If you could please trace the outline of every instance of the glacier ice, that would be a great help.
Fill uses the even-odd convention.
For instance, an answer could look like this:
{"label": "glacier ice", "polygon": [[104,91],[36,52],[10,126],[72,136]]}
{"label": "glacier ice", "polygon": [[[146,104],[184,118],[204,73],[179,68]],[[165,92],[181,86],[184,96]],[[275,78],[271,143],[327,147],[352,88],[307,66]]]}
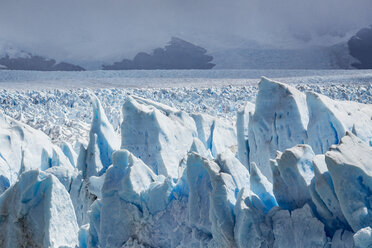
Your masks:
{"label": "glacier ice", "polygon": [[307,126],[309,140],[308,143],[313,147],[315,154],[320,154],[325,153],[332,144],[338,144],[341,139],[345,134],[346,131],[351,131],[368,144],[372,144],[372,122],[371,118],[372,114],[372,108],[368,105],[358,103],[349,101],[336,101],[322,95],[312,92],[308,92],[306,96],[310,117],[308,127]]}
{"label": "glacier ice", "polygon": [[37,169],[46,170],[52,167],[57,166],[62,168],[67,171],[73,172],[75,169],[60,148],[52,143],[49,137],[42,132],[34,129],[27,125],[13,119],[0,112],[0,171],[1,189],[4,190],[17,181],[18,177],[22,172],[33,169]]}
{"label": "glacier ice", "polygon": [[306,203],[302,208],[298,208],[290,212],[287,210],[280,210],[274,213],[272,217],[273,224],[274,242],[273,247],[324,247],[327,243],[327,238],[325,233],[323,224],[316,218],[313,215],[310,208]]}
{"label": "glacier ice", "polygon": [[257,96],[254,114],[249,118],[249,133],[248,131],[250,155],[249,160],[256,163],[266,177],[271,181],[272,177],[269,160],[274,158],[277,150],[282,151],[293,146],[306,143],[307,139],[307,132],[306,130],[309,118],[308,110],[306,104],[306,98],[305,94],[289,86],[263,77],[259,84],[259,91]]}
{"label": "glacier ice", "polygon": [[209,151],[210,151],[213,157],[214,157],[228,149],[234,151],[236,150],[237,144],[237,138],[236,131],[232,124],[225,120],[217,118],[204,114],[193,114],[190,116],[194,119],[197,129],[198,137]]}
{"label": "glacier ice", "polygon": [[[272,177],[268,160],[275,158],[276,151],[283,151],[298,144],[309,144],[312,148],[315,154],[323,154],[328,150],[331,145],[338,143],[345,134],[346,130],[352,132],[367,144],[372,145],[372,109],[370,105],[347,101],[341,101],[333,100],[326,96],[313,92],[309,92],[303,93],[292,87],[263,77],[259,84],[259,89],[254,112],[250,117],[248,123],[248,146],[250,154],[248,158],[250,162],[255,162],[267,178],[271,181]],[[244,114],[240,112],[237,127],[242,133],[243,128],[238,126],[244,122]],[[240,148],[245,144],[240,134]]]}
{"label": "glacier ice", "polygon": [[312,161],[314,154],[310,146],[306,145],[297,145],[277,155],[274,167],[275,173],[273,171],[273,192],[280,207],[287,210],[292,210],[303,207],[307,203],[312,204],[309,187],[314,176]]}
{"label": "glacier ice", "polygon": [[73,206],[68,193],[65,188],[56,177],[50,174],[35,170],[30,170],[22,174],[17,182],[1,195],[0,200],[0,212],[1,216],[0,225],[0,247],[76,247],[78,239],[77,240],[78,227]]}
{"label": "glacier ice", "polygon": [[250,187],[252,192],[257,195],[262,202],[265,208],[264,210],[266,213],[274,207],[279,205],[278,204],[273,192],[273,186],[268,180],[261,172],[254,162],[252,162],[250,166]]}
{"label": "glacier ice", "polygon": [[334,234],[332,238],[331,248],[349,248],[354,246],[353,233],[349,231],[341,229],[338,229]]}
{"label": "glacier ice", "polygon": [[195,122],[190,116],[183,112],[173,108],[138,97],[132,96],[123,104],[123,122],[121,128],[121,133],[122,137],[121,144],[121,148],[126,149],[142,160],[158,175],[170,176],[174,178],[178,178],[178,167],[180,162],[188,152],[193,141],[193,137],[197,137],[197,132]]}
{"label": "glacier ice", "polygon": [[205,167],[208,172],[211,181],[212,189],[210,193],[210,202],[209,217],[211,220],[211,228],[213,239],[213,243],[216,243],[216,247],[232,247],[235,245],[234,236],[234,227],[235,221],[233,213],[233,209],[236,201],[235,194],[236,189],[236,185],[231,175],[220,171],[220,167],[216,163],[212,162],[207,162],[209,163],[205,163]]}
{"label": "glacier ice", "polygon": [[353,237],[354,241],[355,248],[368,248],[372,247],[372,228],[369,226],[359,230],[359,231],[355,233]]}
{"label": "glacier ice", "polygon": [[213,157],[209,149],[208,151],[207,149],[199,138],[194,138],[193,142],[190,148],[189,153],[195,152],[196,153],[200,155],[205,158],[212,159]]}
{"label": "glacier ice", "polygon": [[233,181],[236,186],[235,195],[236,196],[238,191],[242,189],[242,188],[246,188],[249,189],[250,187],[249,182],[250,178],[248,169],[238,160],[230,150],[227,150],[223,153],[221,153],[217,156],[216,161],[219,166],[219,170],[232,176]]}
{"label": "glacier ice", "polygon": [[82,143],[77,143],[79,154],[75,155],[71,147],[72,146],[62,144],[63,151],[66,154],[70,161],[74,161],[79,173],[74,176],[70,185],[69,191],[75,210],[77,219],[79,226],[86,225],[89,221],[88,211],[91,205],[96,198],[101,196],[101,191],[107,168],[112,164],[112,153],[120,148],[120,136],[116,133],[108,120],[99,100],[96,96],[90,95],[92,106],[92,121],[89,136],[89,142],[86,148]]}
{"label": "glacier ice", "polygon": [[328,232],[333,233],[341,229],[351,230],[351,229],[343,214],[339,201],[336,194],[331,176],[328,170],[327,165],[325,161],[325,155],[316,155],[313,159],[314,177],[311,183],[310,190],[310,194],[318,215],[325,225]]}
{"label": "glacier ice", "polygon": [[255,106],[253,103],[247,102],[245,106],[237,111],[236,130],[237,134],[238,150],[238,157],[242,164],[248,168],[250,164],[249,163],[249,151],[250,153],[248,138],[248,131],[249,121],[250,115],[255,112],[254,111]]}
{"label": "glacier ice", "polygon": [[240,248],[247,247],[251,248],[258,247],[272,247],[273,241],[273,236],[268,217],[267,219],[262,207],[262,203],[260,204],[259,198],[254,194],[243,188],[239,193],[237,199],[234,209],[235,221],[234,231],[234,235],[236,246]]}
{"label": "glacier ice", "polygon": [[[92,122],[88,139],[79,136],[74,146],[68,142],[61,142],[58,147],[44,134],[3,114],[0,115],[0,225],[4,225],[2,239],[10,247],[17,242],[33,242],[42,247],[134,247],[343,247],[368,247],[371,243],[371,160],[370,133],[371,106],[358,103],[336,101],[316,93],[303,93],[290,86],[264,78],[260,82],[256,104],[247,103],[237,113],[235,121],[202,113],[189,113],[137,96],[111,96],[109,102],[113,105],[116,97],[123,102],[123,120],[118,135],[120,118],[115,110],[102,103],[87,90],[87,100],[93,101]],[[19,213],[19,208],[28,224],[23,227],[20,222],[8,221]],[[51,226],[44,226],[46,218],[51,218]],[[159,90],[156,94],[163,97],[163,91]],[[18,231],[28,228],[24,235]]]}
{"label": "glacier ice", "polygon": [[[135,232],[135,220],[140,219],[141,213],[140,208],[136,207],[140,204],[139,194],[148,187],[153,180],[151,173],[142,162],[134,158],[126,150],[114,152],[113,166],[107,172],[102,189],[102,199],[99,220],[99,231],[98,236],[100,245],[103,247],[119,247],[127,241]],[[138,175],[138,179],[134,177]],[[132,177],[135,181],[131,181]]]}
{"label": "glacier ice", "polygon": [[72,165],[75,167],[77,166],[77,161],[78,155],[73,148],[72,145],[66,142],[63,142],[60,146],[62,150],[62,151],[66,157],[67,157],[71,164]]}
{"label": "glacier ice", "polygon": [[349,131],[341,140],[340,144],[332,146],[325,156],[326,163],[333,182],[335,192],[339,201],[342,211],[348,223],[355,232],[362,228],[372,225],[372,210],[371,206],[372,194],[372,168],[371,164],[372,158],[372,148],[363,142]]}
{"label": "glacier ice", "polygon": [[96,96],[92,95],[93,119],[89,135],[89,143],[87,148],[86,161],[86,175],[87,177],[100,175],[104,173],[108,167],[108,166],[112,164],[111,157],[112,153],[120,148],[120,139],[119,137],[108,120],[105,114],[100,102]]}
{"label": "glacier ice", "polygon": [[212,189],[212,186],[210,178],[204,164],[209,162],[204,158],[197,154],[193,153],[188,156],[187,161],[186,173],[189,191],[188,196],[188,205],[194,207],[189,209],[188,210],[189,220],[190,224],[199,230],[211,235],[211,222],[209,216],[209,210],[210,200],[209,193]]}

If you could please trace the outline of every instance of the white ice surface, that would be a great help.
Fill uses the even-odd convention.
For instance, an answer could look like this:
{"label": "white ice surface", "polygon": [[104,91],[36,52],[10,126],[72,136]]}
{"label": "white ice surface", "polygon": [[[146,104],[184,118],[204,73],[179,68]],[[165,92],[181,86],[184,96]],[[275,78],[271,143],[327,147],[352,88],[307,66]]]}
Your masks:
{"label": "white ice surface", "polygon": [[2,217],[0,221],[0,246],[5,248],[18,247],[74,247],[77,243],[77,237],[78,227],[73,205],[65,188],[54,175],[35,170],[31,170],[24,173],[20,176],[19,181],[9,188],[5,193],[0,196],[0,212]]}
{"label": "white ice surface", "polygon": [[[350,246],[352,241],[361,247],[367,247],[370,241],[370,189],[369,180],[371,175],[369,137],[370,105],[338,102],[312,93],[301,93],[307,90],[322,92],[335,99],[355,99],[361,102],[370,102],[371,86],[366,84],[349,87],[345,85],[309,85],[299,84],[290,86],[263,78],[255,112],[250,116],[256,121],[250,122],[246,108],[235,126],[236,110],[255,100],[256,85],[218,87],[205,89],[200,88],[145,89],[47,90],[23,91],[5,90],[1,92],[1,107],[7,113],[44,131],[47,124],[51,127],[48,134],[61,148],[55,146],[47,136],[8,117],[0,129],[5,134],[12,130],[10,137],[16,143],[22,144],[10,119],[23,131],[29,133],[28,143],[57,151],[48,156],[43,152],[33,154],[31,167],[44,169],[47,176],[59,187],[62,200],[52,200],[56,206],[63,206],[55,224],[70,220],[76,214],[74,225],[69,227],[68,236],[52,236],[63,227],[49,228],[50,237],[58,243],[79,241],[81,247],[325,247],[326,243],[332,247]],[[337,141],[329,142],[332,129],[328,125],[330,116],[333,124],[337,120],[343,128],[339,133],[342,143],[324,155],[315,156],[312,150],[322,152],[321,145],[316,144],[312,147],[297,143],[309,143],[321,136],[319,143],[326,147]],[[0,198],[10,195],[30,172],[24,172],[18,181],[1,180],[2,191],[11,186]],[[23,167],[21,148],[13,149],[5,142],[0,148],[0,154],[12,154]],[[277,135],[278,144],[254,140],[254,151],[244,143],[260,136],[260,132],[269,137]],[[31,190],[24,195],[32,200],[21,201],[25,207],[41,198]],[[0,167],[7,177],[7,159],[0,158]],[[290,115],[278,122],[274,115],[281,112]],[[317,113],[314,109],[317,104],[324,105],[323,112]],[[54,187],[40,179],[45,185],[46,192]],[[1,221],[11,215],[1,212]],[[30,211],[33,219],[41,215]],[[93,95],[93,113],[89,104]],[[343,138],[342,131],[352,131]],[[93,170],[86,171],[89,161]],[[120,145],[120,136],[123,150],[116,151]],[[278,159],[269,161],[276,153]],[[253,130],[253,137],[246,130]],[[265,125],[273,128],[264,130]],[[120,113],[122,103],[124,114]],[[362,120],[362,126],[355,120]],[[264,173],[265,167],[270,173]],[[151,142],[146,142],[151,135]]]}

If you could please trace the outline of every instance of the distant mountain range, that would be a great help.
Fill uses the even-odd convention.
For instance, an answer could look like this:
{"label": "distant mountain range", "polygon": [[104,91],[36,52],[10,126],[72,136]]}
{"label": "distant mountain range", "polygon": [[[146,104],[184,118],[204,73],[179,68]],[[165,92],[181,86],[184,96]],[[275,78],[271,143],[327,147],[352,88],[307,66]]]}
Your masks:
{"label": "distant mountain range", "polygon": [[[363,28],[347,41],[331,46],[319,46],[308,47],[301,49],[281,49],[269,47],[251,46],[244,44],[231,48],[213,49],[208,52],[205,48],[193,44],[187,41],[174,37],[171,40],[165,47],[153,49],[151,53],[140,52],[132,59],[123,59],[120,61],[109,64],[102,65],[100,69],[107,70],[126,70],[141,69],[145,70],[164,69],[278,69],[372,69],[372,26],[367,28]],[[0,69],[17,70],[62,71],[81,71],[86,70],[81,66],[63,62],[56,63],[56,60],[32,54],[21,50],[13,49],[9,49],[4,51],[0,51]]]}
{"label": "distant mountain range", "polygon": [[12,49],[3,51],[3,55],[0,58],[0,69],[17,70],[25,70],[48,71],[82,71],[86,70],[83,67],[64,62],[57,63],[54,59],[49,59],[41,56],[33,55],[24,51],[19,51]]}
{"label": "distant mountain range", "polygon": [[211,55],[206,55],[207,50],[179,38],[173,37],[169,43],[163,48],[155,48],[152,53],[139,52],[132,60],[124,59],[120,62],[116,62],[111,65],[103,65],[102,70],[120,70],[143,69],[212,69],[216,64],[210,63],[213,59]]}
{"label": "distant mountain range", "polygon": [[347,43],[341,43],[339,44],[327,47],[317,46],[302,48],[291,49],[269,48],[251,48],[247,47],[223,49],[210,53],[214,58],[214,63],[216,63],[216,69],[297,69],[352,69],[352,65],[356,60],[349,53]]}
{"label": "distant mountain range", "polygon": [[361,29],[361,30],[348,41],[348,45],[350,52],[350,54],[354,57],[358,59],[358,62],[354,63],[353,64],[354,67],[361,69],[372,69],[372,24],[370,27]]}

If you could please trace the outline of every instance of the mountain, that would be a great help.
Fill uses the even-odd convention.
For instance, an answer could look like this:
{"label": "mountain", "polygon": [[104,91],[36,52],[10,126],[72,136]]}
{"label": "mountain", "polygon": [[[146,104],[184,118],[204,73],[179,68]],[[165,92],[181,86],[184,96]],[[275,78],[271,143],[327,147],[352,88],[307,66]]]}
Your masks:
{"label": "mountain", "polygon": [[298,48],[288,49],[268,47],[254,47],[244,46],[225,49],[219,49],[211,52],[217,69],[350,69],[354,58],[350,56],[347,45],[346,43],[340,43],[332,46],[315,46],[303,48]]}
{"label": "mountain", "polygon": [[57,63],[56,60],[43,57],[42,56],[34,55],[30,53],[12,48],[4,49],[0,55],[0,69],[17,70],[24,70],[47,71],[82,71],[86,70],[83,67],[76,65],[64,62]]}
{"label": "mountain", "polygon": [[370,27],[359,30],[348,42],[348,47],[351,55],[356,58],[359,62],[353,64],[353,66],[359,69],[372,69],[372,24]]}
{"label": "mountain", "polygon": [[213,59],[211,55],[206,55],[207,50],[203,48],[181,39],[173,37],[169,43],[163,48],[156,48],[150,53],[140,52],[132,60],[124,59],[120,62],[116,62],[111,65],[103,65],[102,70],[120,70],[143,69],[212,69],[216,64],[210,63]]}

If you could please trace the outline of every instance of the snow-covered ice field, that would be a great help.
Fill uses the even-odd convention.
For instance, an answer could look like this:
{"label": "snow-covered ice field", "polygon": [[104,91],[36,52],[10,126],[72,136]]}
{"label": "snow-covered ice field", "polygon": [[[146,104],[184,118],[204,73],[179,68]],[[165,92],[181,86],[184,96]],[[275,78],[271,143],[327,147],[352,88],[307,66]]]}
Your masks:
{"label": "snow-covered ice field", "polygon": [[[277,247],[366,248],[372,246],[372,70],[331,71],[265,70],[212,70],[208,71],[134,71],[48,72],[0,71],[0,231],[0,247],[150,247]],[[281,82],[274,81],[260,76],[266,76]]]}
{"label": "snow-covered ice field", "polygon": [[274,79],[279,79],[284,82],[289,83],[334,84],[361,83],[370,83],[372,80],[372,70],[151,70],[115,71],[94,71],[72,72],[46,72],[24,71],[14,71],[0,70],[0,87],[8,89],[12,88],[21,89],[33,89],[58,88],[62,89],[71,88],[135,88],[156,88],[189,87],[198,87],[225,86],[229,85],[240,86],[257,83],[261,76],[265,76]]}
{"label": "snow-covered ice field", "polygon": [[257,85],[261,76],[267,76],[281,81],[290,84],[302,91],[311,90],[328,96],[333,99],[357,101],[364,103],[372,103],[372,70],[226,70],[196,70],[160,71],[114,71],[58,72],[6,71],[0,71],[0,108],[8,115],[46,133],[56,144],[66,141],[73,143],[78,139],[82,142],[87,142],[88,133],[92,117],[90,95],[94,94],[99,98],[106,113],[110,113],[108,117],[115,130],[120,133],[120,124],[122,120],[121,108],[128,95],[136,95],[172,106],[189,113],[205,113],[234,121],[236,117],[236,111],[248,101],[254,103],[258,88]]}

